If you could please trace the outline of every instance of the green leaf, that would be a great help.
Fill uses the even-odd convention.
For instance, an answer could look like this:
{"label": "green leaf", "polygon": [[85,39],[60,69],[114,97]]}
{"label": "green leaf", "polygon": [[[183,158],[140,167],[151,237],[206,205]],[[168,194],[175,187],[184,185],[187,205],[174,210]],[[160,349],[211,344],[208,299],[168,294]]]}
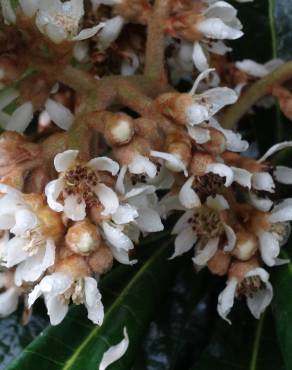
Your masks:
{"label": "green leaf", "polygon": [[210,276],[206,270],[196,275],[189,253],[184,257],[180,257],[177,261],[179,267],[172,284],[168,287],[166,296],[152,320],[140,350],[136,357],[136,360],[132,370],[171,370],[177,368],[188,368],[184,364],[185,361],[189,362],[189,357],[197,356],[201,349],[202,343],[206,340],[208,321],[202,318],[201,313],[199,319],[196,307],[197,303],[204,293],[209,287]]}
{"label": "green leaf", "polygon": [[21,308],[16,312],[9,316],[0,320],[0,370],[5,369],[8,364],[42,331],[48,324],[48,320],[46,316],[42,315],[41,311],[38,306],[34,311],[34,312],[27,325],[23,325],[21,322],[21,316],[22,312]]}
{"label": "green leaf", "polygon": [[192,370],[207,370],[211,369],[222,370],[284,370],[280,349],[278,347],[271,313],[267,312],[259,321],[254,320],[245,307],[244,309],[235,309],[232,315],[232,326],[221,319],[218,319],[216,325],[212,338],[199,363]]}
{"label": "green leaf", "polygon": [[[113,289],[113,283],[123,286],[123,279],[114,273],[102,283],[107,308],[104,322],[102,327],[92,325],[86,318],[83,307],[75,307],[66,318],[62,324],[56,327],[50,327],[26,348],[20,356],[8,369],[30,370],[37,368],[54,370],[89,369],[97,369],[104,352],[111,346],[118,343],[122,338],[123,326],[127,327],[130,340],[130,344],[126,355],[114,365],[113,369],[128,369],[132,361],[154,309],[156,304],[163,295],[164,282],[169,278],[173,264],[167,260],[169,242],[162,247],[143,265],[120,293]],[[110,305],[108,296],[116,296]]]}
{"label": "green leaf", "polygon": [[[279,341],[282,351],[283,356],[287,369],[292,369],[292,354],[291,350],[292,342],[292,302],[291,297],[292,275],[292,263],[290,263],[276,268],[273,272],[272,277],[272,281],[274,289],[273,309]],[[291,258],[291,253],[287,253],[287,245],[281,252],[281,258]],[[290,239],[290,245],[291,243],[291,237]]]}

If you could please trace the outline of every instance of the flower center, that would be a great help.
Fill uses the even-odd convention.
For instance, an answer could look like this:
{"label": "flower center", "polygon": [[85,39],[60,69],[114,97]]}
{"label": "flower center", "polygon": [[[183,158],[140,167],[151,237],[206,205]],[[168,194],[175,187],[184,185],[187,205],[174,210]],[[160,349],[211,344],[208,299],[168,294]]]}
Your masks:
{"label": "flower center", "polygon": [[257,293],[260,290],[264,289],[265,285],[260,278],[260,277],[256,275],[257,276],[252,276],[244,278],[237,286],[236,295],[239,299],[241,297],[245,297],[252,298],[256,292]]}
{"label": "flower center", "polygon": [[90,206],[94,205],[99,202],[95,193],[94,188],[98,185],[99,179],[97,172],[92,169],[88,167],[78,164],[72,168],[65,173],[64,180],[65,184],[64,191],[66,195],[73,195],[78,197],[80,202],[83,199],[89,207]]}
{"label": "flower center", "polygon": [[206,237],[210,239],[220,236],[224,230],[219,214],[215,210],[205,207],[201,207],[197,210],[195,210],[192,217],[188,219],[188,223],[191,224],[192,228],[196,234],[200,237]]}
{"label": "flower center", "polygon": [[219,175],[211,173],[208,173],[202,176],[195,176],[194,179],[193,184],[193,188],[196,192],[198,194],[199,198],[203,200],[203,201],[206,200],[207,196],[214,196],[218,193],[218,189],[219,189],[224,185],[225,179],[225,178],[219,176]]}

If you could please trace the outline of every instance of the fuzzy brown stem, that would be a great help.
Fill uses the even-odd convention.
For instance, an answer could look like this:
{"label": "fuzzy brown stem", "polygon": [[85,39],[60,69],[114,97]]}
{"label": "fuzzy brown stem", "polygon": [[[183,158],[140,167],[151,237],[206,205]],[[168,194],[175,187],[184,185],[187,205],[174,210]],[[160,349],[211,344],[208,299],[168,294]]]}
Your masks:
{"label": "fuzzy brown stem", "polygon": [[291,61],[284,64],[275,70],[265,77],[255,83],[245,92],[243,94],[236,103],[228,108],[221,116],[220,123],[225,128],[234,128],[238,122],[244,115],[257,101],[265,96],[270,94],[274,85],[281,84],[290,79],[292,79],[292,61]]}
{"label": "fuzzy brown stem", "polygon": [[284,64],[280,67],[275,70],[265,77],[255,83],[247,90],[243,94],[236,103],[226,110],[221,116],[220,122],[223,127],[228,128],[234,128],[238,122],[244,115],[257,101],[265,96],[270,94],[274,86],[281,84],[291,79],[292,79],[292,61]]}
{"label": "fuzzy brown stem", "polygon": [[165,20],[169,14],[170,8],[170,0],[156,0],[155,2],[153,15],[150,19],[148,26],[148,32],[146,48],[145,57],[145,67],[144,74],[150,78],[156,81],[157,84],[166,83],[166,77],[164,67],[164,51],[165,47],[164,28]]}

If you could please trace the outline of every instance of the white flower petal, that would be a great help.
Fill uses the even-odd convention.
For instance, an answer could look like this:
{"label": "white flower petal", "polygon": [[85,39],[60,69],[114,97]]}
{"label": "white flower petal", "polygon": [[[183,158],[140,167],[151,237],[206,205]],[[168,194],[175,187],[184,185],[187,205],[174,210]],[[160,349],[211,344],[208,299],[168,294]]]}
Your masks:
{"label": "white flower petal", "polygon": [[292,184],[292,168],[291,168],[284,166],[276,166],[276,167],[273,173],[277,181],[284,184]]}
{"label": "white flower petal", "polygon": [[108,20],[104,23],[104,26],[99,34],[99,47],[102,51],[103,50],[107,48],[111,45],[111,43],[115,41],[119,35],[122,29],[125,22],[124,18],[120,16],[117,16],[113,18]]}
{"label": "white flower petal", "polygon": [[292,220],[292,198],[288,198],[276,205],[269,216],[269,221],[272,223],[290,221]]}
{"label": "white flower petal", "polygon": [[257,172],[252,175],[252,187],[257,190],[262,190],[272,193],[276,192],[275,191],[275,184],[272,177],[269,173],[265,172]]}
{"label": "white flower petal", "polygon": [[10,230],[12,234],[19,235],[24,234],[25,232],[30,230],[37,226],[38,220],[35,214],[31,211],[23,208],[16,211],[15,218],[15,226]]}
{"label": "white flower petal", "polygon": [[26,16],[30,17],[34,16],[37,11],[39,6],[40,0],[19,0],[19,3],[21,7],[23,12],[24,12]]}
{"label": "white flower petal", "polygon": [[219,18],[226,22],[232,21],[236,16],[237,15],[237,11],[233,6],[228,3],[224,1],[216,1],[216,2],[209,6],[209,8],[204,12],[204,16],[210,18]]}
{"label": "white flower petal", "polygon": [[201,127],[196,126],[192,127],[191,126],[187,126],[189,136],[198,144],[203,144],[209,141],[210,141],[211,138],[209,129]]}
{"label": "white flower petal", "polygon": [[48,296],[45,297],[45,302],[47,307],[47,311],[49,316],[51,325],[57,325],[61,323],[65,317],[68,311],[68,303],[64,302],[56,296],[52,297]]}
{"label": "white flower petal", "polygon": [[195,42],[193,48],[192,59],[196,68],[198,69],[198,71],[202,72],[205,70],[209,67],[208,58],[206,52],[203,48],[199,42]]}
{"label": "white flower petal", "polygon": [[190,211],[187,211],[179,218],[174,227],[172,231],[172,234],[177,234],[179,233],[188,226],[189,226],[189,219],[191,219],[193,215],[193,210],[188,210]]}
{"label": "white flower petal", "polygon": [[141,174],[145,173],[151,178],[155,177],[157,170],[156,165],[149,160],[150,159],[146,157],[136,153],[132,161],[128,166],[129,171],[134,174]]}
{"label": "white flower petal", "polygon": [[24,261],[17,266],[15,273],[15,283],[17,286],[21,286],[23,281],[28,282],[33,282],[40,278],[43,273],[47,270],[47,268],[53,265],[55,261],[55,246],[53,240],[48,240],[45,247],[41,248],[35,255],[29,257]]}
{"label": "white flower petal", "polygon": [[142,232],[155,232],[162,231],[164,228],[159,215],[155,210],[149,208],[139,209],[139,214],[135,221]]}
{"label": "white flower petal", "polygon": [[117,361],[125,354],[128,348],[129,344],[129,338],[128,336],[126,327],[123,328],[124,339],[116,345],[110,347],[103,355],[101,362],[99,366],[99,370],[105,370],[108,366]]}
{"label": "white flower petal", "polygon": [[51,99],[48,99],[45,104],[45,108],[51,119],[57,126],[64,130],[68,130],[71,126],[73,122],[74,118],[74,116],[71,111],[62,104]]}
{"label": "white flower petal", "polygon": [[227,243],[223,248],[225,252],[230,252],[234,249],[236,242],[236,235],[232,228],[228,225],[224,223],[223,225],[227,239]]}
{"label": "white flower petal", "polygon": [[194,178],[194,176],[191,176],[185,183],[182,187],[179,193],[179,199],[182,205],[186,208],[190,209],[192,208],[201,206],[201,202],[199,197],[193,189],[192,186]]}
{"label": "white flower petal", "polygon": [[212,39],[228,39],[233,40],[239,38],[243,35],[243,32],[235,28],[233,28],[224,23],[221,19],[217,18],[208,18],[203,20],[197,24],[197,29],[201,32],[207,37]]}
{"label": "white flower petal", "polygon": [[13,8],[10,0],[1,0],[1,4],[3,17],[5,21],[5,23],[10,24],[14,24],[16,21],[16,15]]}
{"label": "white flower petal", "polygon": [[186,118],[186,122],[191,126],[199,124],[209,119],[211,115],[209,112],[207,107],[200,103],[198,103],[194,102],[191,106],[187,108],[185,112]]}
{"label": "white flower petal", "polygon": [[211,196],[208,196],[206,200],[206,204],[208,207],[216,210],[219,211],[225,210],[230,208],[228,203],[226,199],[222,195],[218,194],[216,194],[215,197]]}
{"label": "white flower petal", "polygon": [[247,304],[251,312],[255,318],[259,319],[260,315],[264,312],[266,308],[270,303],[273,297],[273,290],[272,285],[269,283],[268,278],[269,280],[269,275],[264,269],[260,268],[256,268],[248,273],[245,277],[255,276],[259,276],[262,281],[265,285],[265,289],[261,289],[256,292],[252,297],[248,297],[247,300]]}
{"label": "white flower petal", "polygon": [[269,199],[264,198],[260,198],[255,195],[256,194],[250,193],[249,196],[249,201],[253,206],[259,210],[264,212],[268,212],[271,208],[273,204],[273,201]]}
{"label": "white flower petal", "polygon": [[189,226],[181,231],[176,238],[174,243],[175,245],[175,250],[173,254],[169,259],[172,259],[185,253],[189,251],[197,241],[197,237],[193,230],[191,226]]}
{"label": "white flower petal", "polygon": [[10,131],[14,131],[22,133],[25,131],[31,121],[33,117],[33,107],[31,102],[25,102],[14,111],[9,120],[5,128]]}
{"label": "white flower petal", "polygon": [[234,176],[234,180],[232,181],[236,182],[242,186],[247,188],[251,190],[252,175],[250,172],[244,169],[236,167],[231,166]]}
{"label": "white flower petal", "polygon": [[95,279],[91,277],[86,277],[84,278],[85,286],[84,284],[85,301],[85,305],[87,309],[88,313],[88,317],[93,323],[98,325],[102,325],[104,317],[104,308],[102,303],[101,300],[102,297],[98,289],[96,279]]}
{"label": "white flower petal", "polygon": [[79,153],[79,151],[77,150],[67,150],[65,151],[57,154],[54,159],[54,165],[57,172],[63,172],[67,170],[72,166],[73,166],[77,157]]}
{"label": "white flower petal", "polygon": [[57,201],[58,198],[62,191],[63,187],[63,183],[62,179],[57,179],[48,183],[45,188],[45,196],[46,194],[48,204],[51,209],[57,212],[62,212],[64,208],[62,204]]}
{"label": "white flower petal", "polygon": [[105,171],[110,172],[114,177],[119,171],[119,164],[111,159],[107,157],[100,157],[92,159],[87,163],[87,166],[97,171]]}
{"label": "white flower petal", "polygon": [[231,325],[231,321],[227,318],[227,316],[230,312],[234,304],[234,300],[238,282],[237,283],[237,279],[233,278],[232,278],[227,281],[227,283],[225,289],[221,292],[218,298],[218,302],[217,309],[219,315]]}
{"label": "white flower petal", "polygon": [[238,99],[238,97],[234,90],[226,87],[217,87],[210,89],[203,93],[199,95],[198,94],[198,99],[203,98],[206,100],[206,105],[209,112],[209,116],[213,116],[215,114],[225,106],[228,105],[234,104]]}
{"label": "white flower petal", "polygon": [[122,165],[120,172],[119,172],[116,184],[116,189],[119,193],[124,194],[125,194],[125,187],[124,182],[126,173],[128,168],[124,165],[123,167]]}
{"label": "white flower petal", "polygon": [[79,203],[79,201],[78,197],[73,195],[69,195],[68,197],[67,195],[64,201],[64,212],[67,218],[68,218],[74,221],[79,221],[83,220],[86,216],[86,204],[83,198]]}
{"label": "white flower petal", "polygon": [[269,157],[275,153],[281,150],[292,146],[292,141],[287,141],[283,142],[276,144],[269,149],[258,161],[260,163],[264,161]]}
{"label": "white flower petal", "polygon": [[234,177],[232,169],[226,165],[221,163],[212,163],[207,166],[207,170],[206,173],[210,173],[210,172],[218,175],[221,177],[225,178],[225,184],[223,184],[227,187],[231,185],[233,181]]}
{"label": "white flower petal", "polygon": [[205,266],[210,259],[214,256],[218,248],[219,242],[219,238],[213,238],[215,239],[210,239],[207,243],[202,249],[198,249],[196,248],[195,256],[192,260],[196,266]]}
{"label": "white flower petal", "polygon": [[267,266],[274,266],[276,262],[276,258],[277,258],[280,252],[280,246],[279,242],[272,233],[268,232],[259,232],[258,235],[259,240],[260,244],[260,248],[261,256],[264,262]]}
{"label": "white flower petal", "polygon": [[150,154],[151,156],[164,159],[166,161],[165,165],[166,163],[167,168],[175,172],[179,172],[184,171],[185,176],[187,176],[187,170],[185,165],[182,160],[177,157],[177,156],[173,154],[156,151],[151,151]]}
{"label": "white flower petal", "polygon": [[3,260],[5,267],[9,268],[16,265],[24,260],[28,257],[28,253],[24,250],[24,248],[26,241],[21,238],[17,237],[14,237],[7,242],[5,246],[5,249],[3,249]]}
{"label": "white flower petal", "polygon": [[134,248],[134,246],[131,240],[120,230],[116,227],[111,226],[108,222],[103,222],[102,225],[103,231],[108,242],[112,245],[119,250],[124,250],[128,252],[130,250]]}
{"label": "white flower petal", "polygon": [[239,61],[235,63],[235,66],[240,70],[252,76],[256,77],[261,78],[267,75],[269,72],[265,66],[254,61],[249,59],[244,59],[246,60]]}
{"label": "white flower petal", "polygon": [[72,40],[75,41],[80,41],[85,40],[94,36],[98,31],[104,27],[105,23],[102,22],[97,25],[90,28],[87,28],[80,31],[78,35],[73,37]]}
{"label": "white flower petal", "polygon": [[95,192],[104,208],[104,210],[100,213],[103,215],[107,215],[114,214],[117,210],[119,206],[119,201],[118,197],[114,191],[109,187],[101,183],[95,187]]}
{"label": "white flower petal", "polygon": [[142,186],[138,186],[130,190],[125,194],[124,199],[130,199],[137,196],[142,195],[146,195],[155,193],[156,189],[155,186],[151,185],[140,185]]}
{"label": "white flower petal", "polygon": [[133,265],[137,263],[139,261],[135,260],[130,260],[129,258],[128,251],[122,249],[118,249],[115,247],[111,245],[109,246],[113,255],[113,256],[119,263],[129,265]]}
{"label": "white flower petal", "polygon": [[18,293],[16,288],[13,287],[0,294],[0,318],[5,317],[9,315],[14,312],[17,308],[19,297]]}
{"label": "white flower petal", "polygon": [[138,216],[139,215],[137,209],[129,204],[120,204],[116,212],[113,214],[112,215],[112,220],[117,224],[126,224],[131,222],[135,220]]}

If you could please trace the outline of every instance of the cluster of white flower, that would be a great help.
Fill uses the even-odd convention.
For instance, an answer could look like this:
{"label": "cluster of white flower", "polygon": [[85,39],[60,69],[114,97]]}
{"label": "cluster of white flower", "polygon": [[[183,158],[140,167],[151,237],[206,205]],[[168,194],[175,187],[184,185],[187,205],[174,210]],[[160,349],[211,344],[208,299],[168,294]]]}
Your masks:
{"label": "cluster of white flower", "polygon": [[[273,292],[268,273],[263,267],[277,265],[287,262],[279,258],[280,248],[286,241],[289,234],[288,221],[292,220],[292,198],[276,203],[271,198],[275,194],[277,183],[292,184],[292,169],[282,166],[274,166],[266,160],[279,150],[292,146],[292,141],[275,145],[259,160],[248,158],[240,153],[247,151],[249,145],[239,134],[220,126],[217,115],[221,109],[236,102],[245,83],[237,86],[236,91],[228,87],[213,87],[197,93],[211,73],[216,80],[216,71],[209,68],[209,54],[223,55],[231,49],[224,45],[223,40],[232,40],[243,36],[235,8],[224,1],[204,0],[196,2],[175,2],[165,28],[167,34],[181,40],[174,55],[168,60],[172,73],[180,75],[193,69],[193,63],[200,73],[189,93],[169,92],[158,95],[153,104],[157,116],[166,120],[165,126],[157,119],[142,117],[134,118],[122,112],[93,112],[93,118],[101,122],[98,130],[104,144],[110,151],[109,156],[88,156],[85,162],[79,150],[61,150],[48,165],[54,174],[47,176],[42,193],[25,190],[24,183],[15,184],[2,167],[15,167],[23,174],[23,162],[29,160],[39,144],[31,143],[21,135],[33,119],[36,110],[31,101],[24,101],[11,115],[7,107],[22,95],[16,88],[5,89],[0,96],[0,122],[7,131],[18,131],[13,136],[5,135],[0,142],[0,152],[5,154],[1,167],[0,194],[0,256],[3,269],[1,275],[0,316],[8,315],[16,309],[19,297],[27,296],[26,303],[30,308],[36,300],[43,295],[52,325],[60,323],[66,315],[70,301],[87,306],[89,319],[100,326],[103,322],[104,311],[98,286],[99,277],[111,267],[113,258],[121,263],[131,265],[137,262],[132,257],[140,236],[164,230],[163,219],[173,212],[182,212],[172,232],[176,237],[173,259],[195,247],[193,262],[197,270],[207,266],[212,273],[228,277],[226,287],[219,297],[218,312],[226,321],[235,297],[245,297],[252,313],[257,319],[272,299]],[[134,13],[141,12],[139,4],[131,10],[128,0],[92,0],[93,10],[102,5],[113,7],[115,16],[80,31],[81,21],[85,14],[82,0],[19,0],[18,8],[14,9],[9,0],[0,0],[3,16],[7,24],[16,24],[24,18],[33,21],[34,32],[38,32],[54,47],[67,44],[72,45],[72,55],[81,60],[84,50],[79,43],[98,34],[98,49],[104,51],[116,40],[124,25],[131,21]],[[52,121],[63,130],[69,130],[75,117],[71,110],[50,97],[60,89],[55,82],[40,106],[42,121]],[[235,64],[239,70],[256,78],[263,77],[282,62],[276,60],[263,66],[248,59]],[[137,23],[147,24],[149,10],[145,5]],[[134,72],[140,63],[136,57],[136,68],[126,70],[128,75]],[[20,154],[13,154],[16,147]],[[210,85],[218,85],[218,79]]]}

